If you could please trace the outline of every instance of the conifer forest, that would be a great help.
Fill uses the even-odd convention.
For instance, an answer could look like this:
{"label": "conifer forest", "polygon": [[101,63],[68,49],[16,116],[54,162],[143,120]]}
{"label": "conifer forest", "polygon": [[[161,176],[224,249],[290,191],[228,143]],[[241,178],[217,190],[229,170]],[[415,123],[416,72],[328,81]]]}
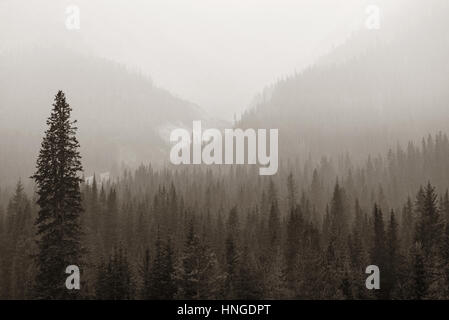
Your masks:
{"label": "conifer forest", "polygon": [[63,1],[41,0],[39,4],[20,0],[0,2],[0,300],[449,300],[449,39],[447,35],[449,7],[447,0],[392,0],[334,2],[329,0],[261,1],[256,5],[247,1],[212,4],[207,1],[147,1],[138,5],[127,1],[81,0],[70,6]]}

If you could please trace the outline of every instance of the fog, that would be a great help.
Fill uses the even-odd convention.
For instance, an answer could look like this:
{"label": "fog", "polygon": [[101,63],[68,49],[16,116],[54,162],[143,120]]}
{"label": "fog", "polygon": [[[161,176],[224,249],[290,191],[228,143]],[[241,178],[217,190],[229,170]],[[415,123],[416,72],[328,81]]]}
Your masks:
{"label": "fog", "polygon": [[[151,77],[156,85],[168,89],[173,93],[198,105],[218,117],[231,120],[235,113],[240,114],[262,88],[309,65],[347,38],[351,33],[363,26],[366,17],[365,10],[373,1],[355,0],[280,0],[249,0],[245,1],[231,0],[197,0],[193,1],[175,0],[126,1],[116,0],[79,0],[75,1],[35,0],[1,0],[0,5],[0,50],[13,51],[18,48],[41,47],[56,44],[120,62]],[[65,29],[66,7],[72,4],[80,7],[80,30],[69,30]],[[381,5],[383,13],[394,11],[401,7],[402,1],[374,1]]]}
{"label": "fog", "polygon": [[[54,95],[60,89],[65,92],[77,120],[85,173],[107,172],[122,165],[136,167],[143,163],[169,162],[170,131],[175,128],[192,128],[192,121],[201,120],[205,127],[230,128],[235,123],[244,128],[279,128],[280,164],[290,156],[308,158],[312,153],[317,160],[324,155],[336,156],[349,152],[353,159],[364,160],[367,155],[382,152],[396,143],[403,144],[440,131],[445,132],[449,117],[447,109],[449,78],[447,23],[449,6],[445,0],[434,0],[424,3],[420,0],[370,1],[359,0],[249,1],[0,1],[0,180],[10,183],[31,175]],[[67,6],[77,5],[80,11],[80,30],[67,29]],[[380,9],[380,28],[367,29],[367,7],[374,4]]]}
{"label": "fog", "polygon": [[226,0],[95,1],[91,0],[0,0],[0,299],[86,299],[277,300],[342,299],[449,300],[449,36],[449,0]]}

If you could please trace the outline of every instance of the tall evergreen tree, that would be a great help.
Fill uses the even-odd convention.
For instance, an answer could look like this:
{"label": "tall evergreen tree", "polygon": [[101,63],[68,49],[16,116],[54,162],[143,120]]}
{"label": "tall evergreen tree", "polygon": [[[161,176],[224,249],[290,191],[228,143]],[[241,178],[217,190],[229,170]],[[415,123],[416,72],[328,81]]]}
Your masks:
{"label": "tall evergreen tree", "polygon": [[134,283],[133,276],[127,256],[120,245],[119,247],[114,247],[107,263],[103,262],[98,266],[98,273],[96,287],[96,298],[104,300],[125,300],[132,299],[134,295]]}
{"label": "tall evergreen tree", "polygon": [[295,209],[296,203],[297,189],[296,184],[294,180],[293,174],[290,172],[287,179],[287,209],[290,211]]}
{"label": "tall evergreen tree", "polygon": [[173,278],[174,270],[173,251],[170,239],[164,244],[158,233],[155,245],[155,256],[153,262],[148,271],[148,274],[144,275],[144,282],[146,286],[144,290],[144,298],[147,299],[157,300],[162,299],[173,299],[176,289]]}
{"label": "tall evergreen tree", "polygon": [[436,254],[435,250],[440,242],[443,232],[443,224],[440,218],[440,214],[437,197],[434,187],[429,182],[425,189],[422,189],[418,192],[416,206],[418,215],[418,220],[416,228],[415,239],[417,241],[421,244],[425,257],[427,258],[432,254]]}
{"label": "tall evergreen tree", "polygon": [[442,254],[442,266],[445,285],[444,293],[444,297],[449,300],[449,223],[446,223],[442,246],[441,250]]}
{"label": "tall evergreen tree", "polygon": [[234,285],[235,295],[240,299],[258,299],[262,298],[262,293],[263,293],[260,273],[256,265],[255,260],[248,246],[244,246],[242,254],[239,258],[237,271],[235,277],[235,287]]}
{"label": "tall evergreen tree", "polygon": [[330,226],[331,234],[336,240],[339,247],[341,242],[345,241],[348,233],[348,223],[347,210],[345,198],[345,193],[342,187],[340,187],[338,180],[335,185],[331,204],[330,209]]}
{"label": "tall evergreen tree", "polygon": [[179,283],[178,287],[177,298],[188,299],[213,299],[218,297],[221,287],[221,276],[219,273],[216,256],[209,248],[208,246],[200,242],[200,240],[194,229],[194,223],[192,219],[189,225],[184,250],[176,269],[175,276]]}
{"label": "tall evergreen tree", "polygon": [[[387,270],[386,256],[387,258],[386,245],[386,237],[384,225],[382,210],[375,205],[373,213],[374,227],[374,236],[370,259],[372,264],[378,266],[380,270]],[[387,297],[387,293],[384,289],[384,285],[385,281],[384,277],[381,277],[381,283],[380,285],[381,289],[377,293],[378,298],[384,299]]]}
{"label": "tall evergreen tree", "polygon": [[364,238],[364,218],[362,210],[360,207],[358,200],[355,200],[355,217],[351,234],[348,242],[350,263],[352,280],[352,285],[354,288],[353,292],[354,298],[365,298],[367,293],[364,281],[365,277],[365,269],[368,264],[368,254],[365,246],[366,242]]}
{"label": "tall evergreen tree", "polygon": [[105,227],[104,234],[105,239],[104,240],[104,245],[106,250],[106,254],[110,254],[112,250],[118,243],[117,235],[118,229],[118,211],[117,196],[115,188],[112,188],[110,191],[106,201],[106,210],[105,219],[106,219],[104,227]]}
{"label": "tall evergreen tree", "polygon": [[390,215],[390,220],[386,237],[386,268],[384,286],[383,290],[386,298],[391,298],[392,291],[394,290],[396,284],[399,260],[399,256],[398,229],[398,224],[397,224],[394,212],[392,211]]}
{"label": "tall evergreen tree", "polygon": [[226,298],[235,298],[235,277],[237,273],[238,262],[239,256],[239,250],[237,241],[238,231],[239,233],[238,224],[238,219],[236,206],[230,211],[227,223],[227,235],[225,241],[225,266],[226,278],[224,284],[224,290]]}
{"label": "tall evergreen tree", "polygon": [[424,257],[421,246],[418,242],[416,246],[417,247],[413,248],[412,254],[413,254],[412,276],[411,295],[412,299],[420,300],[425,298],[427,294],[428,288],[428,275],[426,271]]}
{"label": "tall evergreen tree", "polygon": [[272,249],[273,251],[279,245],[280,239],[280,213],[277,200],[276,199],[271,203],[270,214],[268,220],[267,248],[273,253]]}
{"label": "tall evergreen tree", "polygon": [[425,278],[427,282],[425,286],[427,290],[424,298],[440,298],[443,284],[442,277],[443,271],[441,267],[443,256],[441,250],[444,230],[443,221],[440,216],[440,209],[435,189],[429,182],[425,189],[420,190],[417,197],[416,206],[418,217],[415,234],[415,239],[422,250]]}
{"label": "tall evergreen tree", "polygon": [[406,251],[410,250],[414,243],[413,237],[414,233],[415,221],[413,213],[413,203],[410,197],[408,197],[406,205],[403,208],[402,213],[401,236],[403,246]]}
{"label": "tall evergreen tree", "polygon": [[81,237],[80,216],[83,211],[81,204],[80,184],[82,180],[78,173],[82,171],[81,157],[78,150],[80,145],[75,135],[77,130],[76,121],[71,120],[71,107],[67,104],[64,92],[60,91],[56,95],[51,114],[47,121],[48,128],[45,133],[37,161],[37,171],[32,177],[36,180],[38,197],[37,202],[39,206],[38,217],[36,221],[38,238],[37,271],[35,293],[36,298],[53,299],[75,298],[79,296],[78,290],[68,290],[65,286],[65,280],[67,276],[64,271],[68,265],[76,265],[82,270],[82,248],[80,242]]}
{"label": "tall evergreen tree", "polygon": [[291,208],[290,214],[287,221],[287,233],[285,242],[284,247],[284,252],[286,264],[286,273],[287,279],[291,289],[294,289],[295,281],[297,274],[296,270],[300,253],[301,237],[303,232],[302,228],[304,223],[301,211],[298,205],[295,209]]}

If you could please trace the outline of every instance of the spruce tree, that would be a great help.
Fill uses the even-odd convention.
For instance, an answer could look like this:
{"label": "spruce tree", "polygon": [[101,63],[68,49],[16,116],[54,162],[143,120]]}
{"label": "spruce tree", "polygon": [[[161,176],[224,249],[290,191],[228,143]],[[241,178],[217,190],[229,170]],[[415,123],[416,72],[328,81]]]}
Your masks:
{"label": "spruce tree", "polygon": [[425,189],[420,190],[417,196],[416,209],[417,207],[418,219],[415,234],[415,240],[421,244],[425,258],[429,258],[433,255],[435,255],[439,244],[443,234],[443,224],[440,218],[440,212],[436,192],[435,194],[435,189],[429,182]]}
{"label": "spruce tree", "polygon": [[[340,186],[338,180],[335,185],[332,199],[330,209],[330,221],[331,235],[335,237],[337,241],[337,247],[340,247],[342,242],[347,239],[346,238],[348,231],[346,206],[344,189]],[[336,249],[342,249],[338,248]]]}
{"label": "spruce tree", "polygon": [[399,260],[399,253],[398,230],[398,225],[395,216],[394,211],[391,211],[389,224],[386,239],[387,239],[386,248],[387,253],[386,262],[385,283],[383,290],[387,298],[391,298],[392,291],[394,290],[396,285],[398,268]]}
{"label": "spruce tree", "polygon": [[323,187],[319,177],[316,169],[314,169],[312,176],[312,180],[310,188],[310,190],[312,205],[316,207],[319,213],[320,212],[324,210],[324,206],[323,205],[325,201],[323,201]]}
{"label": "spruce tree", "polygon": [[291,171],[287,179],[287,207],[289,211],[294,210],[294,209],[296,205],[296,199],[297,189],[295,181],[293,177],[293,173],[292,175]]}
{"label": "spruce tree", "polygon": [[[215,255],[206,244],[201,243],[200,239],[196,233],[194,227],[194,222],[192,218],[189,224],[188,228],[183,252],[179,260],[174,277],[178,280],[178,291],[175,297],[185,299],[213,299],[220,295],[220,290],[222,286],[222,277],[218,269],[218,263]],[[166,285],[165,290],[169,289]]]}
{"label": "spruce tree", "polygon": [[33,241],[33,222],[31,212],[30,202],[26,194],[20,181],[17,185],[15,194],[11,200],[8,207],[8,215],[10,222],[8,229],[10,233],[12,242],[9,245],[13,253],[12,259],[9,261],[11,264],[11,291],[10,297],[13,299],[23,299],[29,297],[29,289],[33,280],[33,267],[32,254],[34,250]]}
{"label": "spruce tree", "polygon": [[279,244],[280,240],[281,223],[280,222],[280,212],[277,200],[273,200],[272,205],[271,203],[270,214],[268,220],[268,240],[267,247],[272,254],[274,249],[276,249]]}
{"label": "spruce tree", "polygon": [[413,257],[412,275],[411,296],[413,299],[418,300],[424,299],[426,297],[428,289],[428,276],[425,265],[424,257],[421,246],[418,243],[413,249],[412,253]]}
{"label": "spruce tree", "polygon": [[6,270],[7,264],[6,255],[8,248],[7,236],[6,231],[5,219],[3,209],[3,207],[0,203],[0,261],[0,299],[4,300],[8,298],[7,285],[8,280],[6,276]]}
{"label": "spruce tree", "polygon": [[296,205],[296,209],[292,209],[288,218],[287,223],[287,233],[285,242],[284,247],[284,252],[286,264],[286,273],[288,282],[291,289],[294,289],[295,284],[295,280],[297,276],[296,270],[299,258],[300,252],[301,238],[303,231],[303,221],[302,214],[299,207]]}
{"label": "spruce tree", "polygon": [[105,219],[106,219],[104,227],[105,227],[104,234],[104,243],[105,249],[107,254],[110,254],[114,247],[117,246],[118,241],[117,237],[118,227],[118,211],[117,196],[115,188],[112,188],[109,193],[107,197],[106,204],[106,212]]}
{"label": "spruce tree", "polygon": [[5,245],[1,252],[0,269],[2,270],[0,278],[0,297],[11,299],[19,299],[24,298],[25,286],[29,279],[29,272],[25,272],[31,264],[28,258],[30,254],[30,248],[28,240],[31,236],[32,225],[31,220],[30,203],[25,193],[20,179],[16,186],[15,192],[8,204],[5,222],[5,232],[1,240]]}
{"label": "spruce tree", "polygon": [[98,273],[96,287],[96,298],[104,300],[126,300],[133,299],[134,295],[134,282],[130,264],[126,255],[121,246],[117,247],[114,247],[107,263],[102,262],[98,267]]}
{"label": "spruce tree", "polygon": [[144,282],[146,286],[144,290],[144,299],[149,299],[156,300],[163,299],[161,300],[173,299],[176,292],[173,276],[174,271],[173,258],[173,252],[170,239],[165,243],[161,240],[159,232],[158,233],[155,245],[155,257],[152,264],[148,270],[148,274],[144,275]]}
{"label": "spruce tree", "polygon": [[254,258],[247,244],[243,249],[241,255],[238,260],[238,266],[237,271],[235,277],[235,285],[234,289],[235,291],[235,295],[238,299],[249,300],[253,300],[262,298],[263,290],[262,285],[261,276]]}
{"label": "spruce tree", "polygon": [[446,299],[448,299],[449,297],[449,223],[446,223],[445,230],[441,247],[442,257],[442,265],[443,273],[445,284],[444,294]]}
{"label": "spruce tree", "polygon": [[48,128],[45,133],[37,161],[36,172],[33,176],[37,185],[37,202],[39,210],[36,222],[38,239],[38,253],[36,258],[37,268],[37,273],[35,281],[35,297],[43,299],[57,299],[74,298],[79,296],[78,290],[68,290],[65,286],[65,280],[68,275],[64,273],[68,265],[77,265],[81,270],[83,266],[81,262],[82,252],[80,241],[81,235],[80,216],[83,211],[81,204],[80,184],[82,180],[78,173],[82,171],[81,157],[78,150],[80,146],[76,136],[76,122],[70,119],[72,109],[66,101],[65,94],[60,90],[56,95],[51,114],[47,121]]}
{"label": "spruce tree", "polygon": [[227,234],[225,242],[225,266],[226,278],[224,284],[225,298],[230,299],[235,297],[235,278],[237,271],[238,262],[239,256],[239,252],[237,238],[239,232],[238,225],[238,218],[236,206],[230,211],[227,223]]}
{"label": "spruce tree", "polygon": [[362,210],[357,199],[355,200],[355,217],[352,229],[352,233],[349,237],[348,244],[350,262],[351,274],[349,275],[352,279],[354,290],[354,294],[355,298],[364,298],[367,294],[365,284],[365,270],[367,265],[369,265],[368,260],[368,255],[366,247],[366,242],[364,238],[364,218]]}
{"label": "spruce tree", "polygon": [[[371,259],[370,263],[379,267],[380,270],[382,271],[387,269],[387,265],[386,260],[387,260],[386,239],[386,235],[384,226],[383,215],[381,209],[377,207],[377,204],[375,204],[373,214],[373,218],[374,222],[373,224],[374,230],[374,234],[373,245],[371,250],[370,259]],[[381,277],[381,289],[376,293],[379,299],[385,299],[387,296],[387,292],[384,288],[385,281],[385,277]]]}
{"label": "spruce tree", "polygon": [[415,221],[413,209],[413,205],[412,201],[410,197],[408,197],[406,204],[403,208],[402,213],[401,239],[405,250],[408,251],[413,247],[414,243],[414,233]]}

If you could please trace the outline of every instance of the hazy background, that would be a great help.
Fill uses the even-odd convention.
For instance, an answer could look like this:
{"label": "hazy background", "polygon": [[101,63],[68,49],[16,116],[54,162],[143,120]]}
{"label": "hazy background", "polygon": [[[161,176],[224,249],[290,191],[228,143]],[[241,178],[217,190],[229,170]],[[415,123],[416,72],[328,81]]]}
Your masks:
{"label": "hazy background", "polygon": [[[279,129],[281,164],[291,157],[318,160],[324,155],[336,157],[349,152],[353,159],[362,160],[371,155],[439,131],[447,132],[449,95],[449,44],[448,29],[449,3],[445,0],[402,0],[226,1],[91,1],[0,1],[0,183],[11,184],[19,178],[31,175],[54,96],[59,89],[64,90],[73,109],[73,117],[79,120],[79,137],[86,176],[114,170],[123,166],[135,167],[143,163],[168,163],[169,132],[177,127],[191,128],[193,120],[202,120],[205,127],[225,128],[233,126],[233,115],[237,114],[237,124],[242,127]],[[80,8],[80,30],[67,30],[65,24],[67,6],[72,4]],[[379,30],[370,30],[365,27],[367,5],[377,5],[381,11]]]}
{"label": "hazy background", "polygon": [[[234,113],[240,114],[263,87],[295,71],[299,71],[348,37],[355,30],[362,27],[366,18],[365,9],[368,4],[380,4],[384,15],[397,10],[403,1],[327,0],[169,0],[80,0],[76,1],[34,0],[2,0],[0,6],[0,49],[4,51],[54,45],[62,45],[75,50],[118,61],[152,78],[156,84],[198,105],[218,117],[231,120]],[[78,32],[65,29],[65,8],[72,4],[80,7],[81,28]]]}

